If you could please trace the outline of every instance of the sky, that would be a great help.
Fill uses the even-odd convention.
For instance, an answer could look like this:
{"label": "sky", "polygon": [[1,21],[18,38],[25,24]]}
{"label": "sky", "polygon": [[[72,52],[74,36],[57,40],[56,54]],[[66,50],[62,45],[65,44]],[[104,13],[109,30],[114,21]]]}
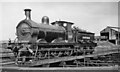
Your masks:
{"label": "sky", "polygon": [[22,20],[25,19],[24,9],[26,8],[30,8],[32,10],[31,13],[31,19],[36,22],[39,23],[41,23],[41,18],[44,16],[48,16],[50,21],[50,23],[57,20],[69,21],[74,23],[74,26],[78,27],[85,30],[95,33],[96,36],[98,36],[101,30],[107,27],[107,26],[111,26],[118,27],[118,3],[116,2],[2,2],[4,3],[0,3],[0,35],[0,40],[8,40],[9,38],[14,39],[15,39],[16,35],[16,28],[17,24]]}

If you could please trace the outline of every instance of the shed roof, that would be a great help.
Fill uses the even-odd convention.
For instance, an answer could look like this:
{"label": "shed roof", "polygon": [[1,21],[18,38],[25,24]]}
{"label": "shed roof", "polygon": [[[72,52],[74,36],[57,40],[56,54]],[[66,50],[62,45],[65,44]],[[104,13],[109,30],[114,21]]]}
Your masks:
{"label": "shed roof", "polygon": [[119,27],[115,27],[107,26],[106,28],[101,31],[102,32],[103,32],[107,29],[112,30],[118,32],[120,32],[119,28],[120,29]]}
{"label": "shed roof", "polygon": [[115,28],[110,28],[116,31],[120,32],[120,30],[119,30]]}

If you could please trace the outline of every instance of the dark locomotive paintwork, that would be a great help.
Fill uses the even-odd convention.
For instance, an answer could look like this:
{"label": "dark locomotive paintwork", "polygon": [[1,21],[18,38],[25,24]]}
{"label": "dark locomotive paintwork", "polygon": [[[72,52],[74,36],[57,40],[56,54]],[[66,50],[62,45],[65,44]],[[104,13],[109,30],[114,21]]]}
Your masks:
{"label": "dark locomotive paintwork", "polygon": [[[16,28],[17,30],[17,35],[19,40],[21,41],[25,40],[26,42],[26,40],[31,41],[35,41],[39,39],[44,39],[48,42],[50,42],[55,39],[59,37],[62,37],[64,40],[65,30],[62,26],[56,26],[52,25],[42,24],[39,23],[39,24],[31,20],[26,20],[26,19],[22,21],[21,21]],[[26,30],[28,29],[30,29],[24,33],[26,33],[26,35],[22,35],[21,31]],[[23,26],[25,24],[29,27],[27,28],[22,28],[22,24]]]}
{"label": "dark locomotive paintwork", "polygon": [[93,41],[94,39],[94,33],[86,32],[78,32],[78,35],[77,36],[79,40],[89,40]]}
{"label": "dark locomotive paintwork", "polygon": [[[42,23],[37,23],[31,20],[30,11],[32,11],[28,9],[26,10],[25,11],[26,19],[21,21],[17,26],[16,28],[17,30],[17,34],[16,32],[19,41],[35,42],[38,40],[42,40],[41,39],[45,40],[45,41],[50,43],[54,40],[57,39],[62,38],[62,40],[67,40],[67,42],[77,42],[82,40],[83,41],[89,40],[92,41],[94,40],[94,33],[82,31],[76,30],[71,28],[71,27],[73,24],[74,23],[65,21],[61,21],[51,22],[53,23],[49,24],[49,18],[46,16],[45,15],[42,19]],[[64,25],[65,24],[67,25]]]}
{"label": "dark locomotive paintwork", "polygon": [[[96,45],[96,43],[94,43],[94,33],[83,31],[78,30],[80,29],[72,28],[73,23],[72,22],[62,21],[58,21],[52,22],[50,25],[49,20],[50,19],[46,16],[45,15],[42,19],[42,23],[37,23],[32,20],[31,21],[30,11],[32,10],[28,9],[25,9],[25,11],[26,19],[20,21],[16,28],[16,32],[17,38],[18,39],[16,43],[9,43],[9,44],[11,48],[15,54],[16,57],[17,55],[16,61],[20,61],[18,60],[22,58],[18,58],[24,53],[28,53],[29,50],[30,55],[28,56],[24,55],[27,57],[33,57],[33,60],[36,59],[44,59],[52,57],[52,58],[56,57],[73,56],[85,53],[85,54],[90,53],[90,54],[93,53],[94,49],[94,48]],[[32,59],[32,58],[25,58],[29,60],[28,61]],[[25,60],[23,57],[23,62],[24,64]],[[23,52],[22,50],[23,48]]]}
{"label": "dark locomotive paintwork", "polygon": [[[19,23],[16,28],[17,36],[19,42],[23,42],[26,41],[24,42],[34,43],[38,42],[39,43],[47,43],[48,45],[49,46],[48,42],[49,43],[65,43],[66,46],[67,44],[71,45],[68,43],[74,43],[75,44],[71,44],[72,45],[76,44],[75,43],[78,44],[79,43],[80,45],[78,46],[82,47],[86,47],[84,46],[90,47],[88,46],[93,47],[97,46],[96,45],[93,41],[94,41],[94,33],[83,31],[80,30],[76,28],[72,28],[73,23],[72,22],[62,21],[58,21],[52,22],[50,25],[49,20],[50,19],[46,16],[45,15],[42,19],[42,23],[37,23],[32,20],[31,21],[30,11],[32,10],[26,9],[25,10],[26,19],[25,19],[20,22]],[[58,45],[62,45],[64,44],[60,44]]]}

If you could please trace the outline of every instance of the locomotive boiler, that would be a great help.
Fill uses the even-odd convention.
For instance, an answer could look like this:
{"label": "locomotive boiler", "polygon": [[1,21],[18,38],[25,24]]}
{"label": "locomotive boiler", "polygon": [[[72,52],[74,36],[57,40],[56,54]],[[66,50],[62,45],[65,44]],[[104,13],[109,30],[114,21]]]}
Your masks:
{"label": "locomotive boiler", "polygon": [[42,39],[43,39],[47,42],[50,42],[55,39],[59,37],[62,37],[64,40],[65,33],[65,29],[61,26],[49,25],[49,18],[46,16],[45,15],[42,19],[42,23],[37,23],[31,20],[30,15],[30,9],[25,9],[25,11],[26,19],[20,22],[17,27],[16,30],[17,28],[17,36],[19,41],[26,41],[30,42],[28,41],[32,42]]}
{"label": "locomotive boiler", "polygon": [[83,53],[86,54],[92,54],[94,52],[94,48],[96,45],[96,43],[94,43],[94,33],[83,31],[82,31],[77,28],[72,28],[72,26],[74,23],[66,21],[57,21],[50,23],[49,22],[49,18],[46,16],[43,17],[41,21],[41,23],[37,23],[32,20],[31,17],[31,9],[25,9],[24,12],[25,10],[26,19],[23,20],[19,22],[16,28],[17,41],[16,39],[15,43],[9,43],[9,48],[11,48],[15,54],[16,58],[17,65],[18,64],[24,64],[33,60],[40,61],[38,60],[50,59],[58,57],[72,56],[83,55]]}

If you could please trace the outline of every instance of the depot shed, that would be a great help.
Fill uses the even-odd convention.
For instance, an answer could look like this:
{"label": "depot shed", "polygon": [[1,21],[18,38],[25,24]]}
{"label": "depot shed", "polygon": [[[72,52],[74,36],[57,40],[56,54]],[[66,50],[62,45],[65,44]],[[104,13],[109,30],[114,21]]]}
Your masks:
{"label": "depot shed", "polygon": [[106,40],[117,45],[120,44],[120,29],[119,31],[120,28],[118,27],[113,27],[107,26],[106,28],[101,31],[100,32],[100,36],[105,38],[101,39],[102,40]]}

